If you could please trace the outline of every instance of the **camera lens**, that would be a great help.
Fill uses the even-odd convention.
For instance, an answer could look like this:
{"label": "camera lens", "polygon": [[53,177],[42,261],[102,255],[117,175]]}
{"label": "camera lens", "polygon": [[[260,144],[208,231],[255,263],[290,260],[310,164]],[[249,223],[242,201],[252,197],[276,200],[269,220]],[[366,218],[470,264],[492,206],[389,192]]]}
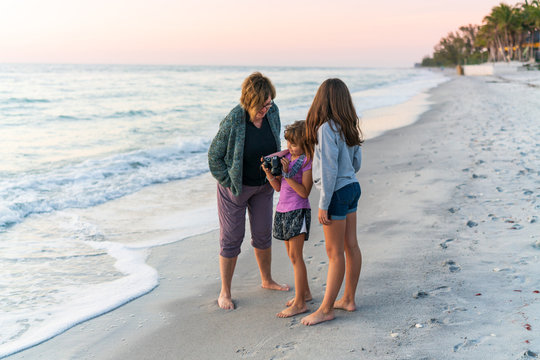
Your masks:
{"label": "camera lens", "polygon": [[273,156],[271,160],[271,174],[275,176],[281,175],[281,162],[279,157],[277,156]]}

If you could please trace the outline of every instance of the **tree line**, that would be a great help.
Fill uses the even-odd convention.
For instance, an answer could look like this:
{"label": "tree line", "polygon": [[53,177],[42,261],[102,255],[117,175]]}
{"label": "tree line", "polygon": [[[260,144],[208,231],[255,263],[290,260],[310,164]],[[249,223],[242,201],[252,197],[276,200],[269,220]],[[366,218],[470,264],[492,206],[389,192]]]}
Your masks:
{"label": "tree line", "polygon": [[502,3],[492,8],[491,13],[483,18],[483,25],[471,25],[461,26],[457,31],[451,32],[434,47],[433,57],[425,56],[422,62],[422,66],[451,66],[467,64],[476,64],[488,61],[525,61],[534,59],[534,50],[535,32],[537,37],[540,32],[540,0],[526,0],[513,6]]}

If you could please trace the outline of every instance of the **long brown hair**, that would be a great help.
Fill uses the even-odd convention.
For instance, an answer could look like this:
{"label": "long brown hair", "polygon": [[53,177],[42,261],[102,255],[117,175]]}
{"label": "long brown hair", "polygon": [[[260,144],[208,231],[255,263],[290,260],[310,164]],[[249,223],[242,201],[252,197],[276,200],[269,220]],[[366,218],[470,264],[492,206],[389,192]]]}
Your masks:
{"label": "long brown hair", "polygon": [[240,105],[248,112],[252,120],[254,119],[256,114],[262,108],[269,97],[273,100],[276,96],[276,90],[269,78],[266,77],[259,72],[254,72],[244,80],[241,89]]}
{"label": "long brown hair", "polygon": [[338,128],[333,131],[339,131],[342,137],[346,142],[348,146],[362,145],[363,141],[363,135],[359,125],[359,119],[357,114],[349,91],[346,85],[342,80],[335,78],[331,78],[323,82],[320,86],[316,94],[308,113],[306,121],[306,141],[311,153],[318,142],[317,137],[318,128],[331,119],[337,124]]}

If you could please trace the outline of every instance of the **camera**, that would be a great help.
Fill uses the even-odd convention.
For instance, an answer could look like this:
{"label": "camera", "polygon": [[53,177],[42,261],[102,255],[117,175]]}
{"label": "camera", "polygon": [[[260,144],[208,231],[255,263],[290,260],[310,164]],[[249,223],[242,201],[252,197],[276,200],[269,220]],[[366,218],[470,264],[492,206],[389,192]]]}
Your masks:
{"label": "camera", "polygon": [[278,176],[282,174],[282,165],[280,160],[283,157],[275,155],[271,155],[273,156],[267,156],[263,157],[263,163],[266,169],[269,169],[272,175],[274,176]]}

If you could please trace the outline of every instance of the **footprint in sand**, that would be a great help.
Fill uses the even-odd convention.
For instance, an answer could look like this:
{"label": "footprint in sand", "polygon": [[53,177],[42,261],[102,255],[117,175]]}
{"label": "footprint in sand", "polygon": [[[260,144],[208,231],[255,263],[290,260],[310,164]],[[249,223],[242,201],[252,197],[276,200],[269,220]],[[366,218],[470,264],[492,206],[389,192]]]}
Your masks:
{"label": "footprint in sand", "polygon": [[489,214],[488,217],[491,218],[492,221],[497,221],[499,218],[494,214]]}
{"label": "footprint in sand", "polygon": [[453,352],[458,352],[459,350],[464,349],[470,348],[478,345],[480,341],[472,339],[470,340],[466,338],[465,338],[463,343],[458,344],[454,346],[453,350],[455,351]]}
{"label": "footprint in sand", "polygon": [[522,358],[525,359],[532,359],[539,358],[539,355],[536,353],[530,350],[526,350],[528,351],[525,351]]}
{"label": "footprint in sand", "polygon": [[291,317],[288,325],[290,329],[291,328],[294,327],[299,324],[300,320],[300,318],[298,317]]}
{"label": "footprint in sand", "polygon": [[457,272],[461,270],[461,267],[455,263],[456,262],[452,260],[448,260],[443,263],[443,266],[448,266],[449,271],[452,272]]}
{"label": "footprint in sand", "polygon": [[430,295],[427,292],[423,291],[419,291],[413,294],[413,298],[417,299],[422,298],[428,297]]}
{"label": "footprint in sand", "polygon": [[442,249],[447,249],[448,247],[448,243],[452,242],[453,241],[455,240],[452,238],[450,238],[439,244]]}
{"label": "footprint in sand", "polygon": [[466,225],[471,228],[474,227],[478,226],[478,223],[471,220],[469,220]]}
{"label": "footprint in sand", "polygon": [[287,353],[294,350],[296,346],[299,343],[295,342],[288,342],[288,343],[276,345],[273,351],[275,356],[271,356],[270,359],[287,358],[289,358],[288,357]]}
{"label": "footprint in sand", "polygon": [[276,345],[275,347],[276,349],[289,350],[293,349],[297,342],[291,342],[284,344],[280,345]]}
{"label": "footprint in sand", "polygon": [[450,292],[452,289],[448,286],[440,286],[430,291],[430,295],[434,296],[439,295],[441,294]]}
{"label": "footprint in sand", "polygon": [[496,336],[495,334],[492,334],[488,336],[484,336],[478,339],[469,339],[465,337],[463,342],[454,346],[454,352],[457,352],[463,349],[466,349],[478,346],[479,345],[489,339]]}

